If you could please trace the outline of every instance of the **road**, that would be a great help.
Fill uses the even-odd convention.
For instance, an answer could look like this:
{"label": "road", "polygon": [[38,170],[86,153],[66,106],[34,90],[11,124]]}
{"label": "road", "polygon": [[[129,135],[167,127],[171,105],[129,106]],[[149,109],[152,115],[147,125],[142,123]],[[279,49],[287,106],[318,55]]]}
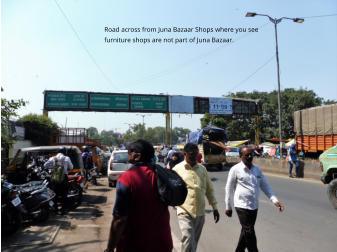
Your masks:
{"label": "road", "polygon": [[[337,212],[329,203],[326,193],[326,186],[320,183],[301,179],[290,179],[286,177],[265,175],[278,198],[285,204],[285,211],[281,214],[261,192],[260,206],[256,226],[257,239],[260,251],[287,252],[303,251],[308,252],[325,252],[336,251],[337,245]],[[42,251],[50,252],[69,251],[75,252],[84,251],[103,251],[106,246],[110,224],[112,217],[112,208],[115,197],[115,189],[109,188],[107,184],[107,178],[100,178],[98,186],[90,186],[85,195],[83,205],[63,216],[53,216],[44,224],[28,226],[22,229],[13,236],[2,238],[2,251],[6,252],[19,251],[25,252]],[[224,189],[227,177],[228,170],[217,172],[209,172],[215,187],[216,197],[219,203],[219,209],[221,216],[219,223],[214,223],[211,209],[206,203],[206,221],[199,244],[198,252],[234,251],[240,232],[240,225],[235,212],[231,218],[224,216]],[[172,233],[174,240],[175,248],[179,248],[179,241],[180,233],[174,208],[170,208]],[[39,242],[37,238],[50,237],[47,242]],[[46,226],[51,228],[50,231],[45,231]],[[54,227],[59,227],[58,231]]]}
{"label": "road", "polygon": [[[268,181],[277,197],[285,206],[285,211],[281,213],[277,209],[261,191],[260,202],[257,220],[255,228],[260,251],[287,252],[295,252],[300,251],[311,252],[328,252],[337,251],[337,211],[331,207],[326,194],[326,186],[320,183],[301,179],[293,179],[283,176],[270,176],[265,174]],[[214,223],[211,208],[207,207],[206,221],[198,248],[198,252],[221,251],[234,251],[239,237],[240,229],[240,225],[235,210],[231,219],[224,215],[224,207],[225,187],[228,171],[222,171],[220,172],[209,172],[210,176],[213,181],[219,206],[221,218],[217,224]],[[179,230],[174,229],[173,231],[179,239]]]}

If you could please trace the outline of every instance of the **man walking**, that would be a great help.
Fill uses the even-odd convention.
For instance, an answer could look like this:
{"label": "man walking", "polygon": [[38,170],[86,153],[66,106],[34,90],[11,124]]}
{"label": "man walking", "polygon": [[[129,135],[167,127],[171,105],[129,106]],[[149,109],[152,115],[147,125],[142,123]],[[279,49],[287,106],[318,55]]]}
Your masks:
{"label": "man walking", "polygon": [[284,207],[278,200],[272,191],[259,167],[253,164],[253,150],[248,147],[242,147],[240,151],[241,162],[232,167],[229,173],[226,186],[226,193],[225,200],[226,210],[225,212],[228,217],[232,217],[232,208],[231,203],[234,197],[234,206],[238,215],[239,220],[242,227],[240,236],[236,250],[236,252],[244,252],[246,247],[249,252],[258,252],[254,227],[257,215],[258,208],[259,188],[260,187],[267,197],[273,202],[275,206],[279,208],[279,211],[283,211]]}
{"label": "man walking", "polygon": [[219,221],[220,216],[217,207],[217,203],[214,195],[214,191],[212,183],[208,175],[206,168],[197,162],[197,156],[199,152],[197,145],[191,143],[187,143],[184,148],[185,161],[178,164],[173,168],[184,180],[187,186],[188,192],[186,199],[183,205],[177,207],[178,220],[182,235],[181,242],[181,252],[196,252],[198,241],[200,237],[205,220],[205,196],[206,196],[210,205],[212,206],[215,223]]}
{"label": "man walking", "polygon": [[292,174],[293,164],[295,164],[295,169],[296,167],[295,173],[296,171],[296,176],[298,179],[299,175],[299,163],[296,156],[297,152],[296,148],[296,144],[292,143],[288,151],[288,155],[289,171],[289,177],[291,178],[295,177]]}
{"label": "man walking", "polygon": [[116,189],[116,197],[108,244],[105,251],[113,252],[116,247],[118,252],[133,252],[137,251],[156,252],[170,252],[173,247],[170,226],[170,218],[167,205],[161,202],[158,194],[154,170],[154,166],[151,163],[154,153],[154,148],[150,142],[140,139],[128,145],[129,163],[135,165],[120,176],[117,182]]}

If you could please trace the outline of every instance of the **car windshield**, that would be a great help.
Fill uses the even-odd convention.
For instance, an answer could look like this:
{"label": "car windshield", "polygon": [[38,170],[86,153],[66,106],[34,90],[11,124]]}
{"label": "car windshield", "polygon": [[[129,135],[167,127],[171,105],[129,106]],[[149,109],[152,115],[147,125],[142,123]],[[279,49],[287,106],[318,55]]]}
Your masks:
{"label": "car windshield", "polygon": [[114,153],[114,157],[113,162],[116,163],[124,163],[128,162],[128,154],[127,152],[123,152],[121,153]]}
{"label": "car windshield", "polygon": [[239,152],[239,149],[235,147],[229,147],[230,151],[233,152]]}

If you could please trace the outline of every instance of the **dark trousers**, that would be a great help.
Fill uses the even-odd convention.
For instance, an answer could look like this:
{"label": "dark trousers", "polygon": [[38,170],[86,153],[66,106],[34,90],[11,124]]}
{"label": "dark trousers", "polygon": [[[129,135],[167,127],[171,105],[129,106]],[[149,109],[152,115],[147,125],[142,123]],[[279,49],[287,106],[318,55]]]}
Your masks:
{"label": "dark trousers", "polygon": [[235,251],[238,252],[244,252],[246,247],[247,248],[249,252],[258,252],[257,245],[257,241],[256,239],[254,227],[257,215],[257,208],[256,210],[252,210],[240,208],[235,208],[238,215],[239,220],[242,227],[237,247]]}
{"label": "dark trousers", "polygon": [[[52,190],[54,190],[56,194],[55,203],[56,203],[55,205],[56,211],[57,209],[58,202],[60,203],[63,210],[66,208],[67,201],[68,187],[68,179],[66,174],[64,177],[64,179],[61,183],[57,184],[53,184],[52,186]],[[59,198],[60,196],[60,200]]]}

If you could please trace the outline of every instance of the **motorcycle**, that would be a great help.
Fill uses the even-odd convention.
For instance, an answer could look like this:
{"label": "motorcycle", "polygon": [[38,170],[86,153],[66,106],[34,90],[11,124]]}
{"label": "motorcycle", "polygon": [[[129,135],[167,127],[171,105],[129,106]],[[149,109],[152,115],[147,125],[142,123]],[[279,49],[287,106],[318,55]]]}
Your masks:
{"label": "motorcycle", "polygon": [[88,172],[88,181],[90,181],[93,185],[97,185],[97,180],[98,176],[97,167],[95,167],[91,169]]}
{"label": "motorcycle", "polygon": [[41,222],[47,220],[49,216],[50,210],[54,204],[53,200],[56,194],[49,188],[47,180],[42,181],[31,181],[27,183],[19,185],[15,185],[7,182],[4,182],[3,188],[7,188],[10,192],[10,198],[15,198],[11,200],[12,205],[16,208],[16,210],[7,208],[8,209],[4,209],[4,214],[8,216],[9,215],[8,210],[13,211],[17,219],[10,229],[13,228],[13,229],[21,223],[19,219],[26,220],[32,220],[37,222]]}
{"label": "motorcycle", "polygon": [[49,182],[46,180],[42,181],[31,181],[27,183],[20,185],[14,185],[15,188],[22,203],[17,206],[21,213],[24,219],[40,222],[47,220],[49,216],[50,210],[54,205],[53,199],[56,195],[55,192],[48,187]]}
{"label": "motorcycle", "polygon": [[85,180],[84,176],[79,173],[77,173],[73,175],[68,175],[68,186],[67,203],[68,207],[72,207],[75,208],[81,204],[83,195],[83,188]]}
{"label": "motorcycle", "polygon": [[[83,197],[84,176],[79,173],[72,175],[67,175],[68,180],[67,187],[67,193],[66,206],[69,208],[75,208],[80,205]],[[47,181],[51,181],[51,177],[53,172],[51,168],[44,167],[45,160],[41,159],[41,160],[37,158],[38,162],[33,162],[30,168],[29,166],[27,179],[31,181],[31,178],[36,178],[37,180],[41,180],[46,179]],[[54,189],[56,193],[56,202],[62,202],[62,196],[56,188],[57,185],[50,183],[51,189]],[[54,208],[57,209],[57,203]]]}
{"label": "motorcycle", "polygon": [[17,193],[14,189],[14,188],[13,184],[5,182],[6,181],[0,181],[2,182],[1,189],[1,224],[2,234],[9,234],[13,233],[21,226],[22,218],[21,212],[17,208],[18,205],[21,204],[21,201],[17,194]]}

